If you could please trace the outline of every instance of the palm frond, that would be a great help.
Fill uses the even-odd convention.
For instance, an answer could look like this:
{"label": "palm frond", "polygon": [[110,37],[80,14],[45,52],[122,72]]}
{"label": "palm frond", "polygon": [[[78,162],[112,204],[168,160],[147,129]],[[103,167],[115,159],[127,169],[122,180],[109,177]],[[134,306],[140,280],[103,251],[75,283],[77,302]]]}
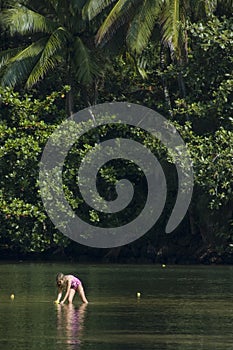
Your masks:
{"label": "palm frond", "polygon": [[96,41],[97,45],[106,43],[114,34],[121,25],[125,24],[128,19],[133,16],[136,6],[142,1],[138,0],[118,0],[117,4],[112,9],[102,25],[101,26],[97,33],[96,37]]}
{"label": "palm frond", "polygon": [[58,62],[60,62],[62,58],[62,48],[65,48],[69,39],[69,34],[64,28],[60,27],[54,31],[47,41],[41,54],[39,59],[30,73],[26,83],[26,87],[30,88],[32,86],[45,76],[48,71],[55,68]]}
{"label": "palm frond", "polygon": [[166,42],[172,41],[173,43],[175,47],[178,41],[178,34],[177,29],[180,18],[179,13],[179,0],[167,0],[163,9],[163,14],[161,23],[162,25],[163,38],[165,42]]}
{"label": "palm frond", "polygon": [[43,38],[32,44],[23,50],[18,53],[13,57],[9,60],[4,73],[1,81],[1,85],[13,87],[19,83],[25,81],[35,64],[44,48],[47,39]]}
{"label": "palm frond", "polygon": [[148,75],[147,76],[147,71],[146,71],[148,63],[146,57],[142,55],[140,55],[136,60],[135,65],[136,63],[136,67],[139,73],[143,79],[146,79]]}
{"label": "palm frond", "polygon": [[80,37],[76,37],[74,44],[73,54],[73,58],[74,62],[73,67],[76,67],[76,74],[78,81],[82,83],[83,84],[89,84],[93,79],[93,77],[99,75],[98,67],[95,63],[94,59],[90,55],[90,53],[88,49],[84,44]]}
{"label": "palm frond", "polygon": [[69,10],[72,15],[75,16],[79,13],[81,14],[82,12],[82,10],[85,4],[86,4],[86,0],[69,0]]}
{"label": "palm frond", "polygon": [[95,17],[107,7],[113,3],[117,1],[115,0],[88,0],[83,8],[83,17],[84,19],[89,18],[87,19],[91,20]]}
{"label": "palm frond", "polygon": [[4,10],[1,14],[0,19],[2,26],[9,30],[10,34],[13,35],[16,33],[23,35],[30,33],[38,32],[51,33],[56,28],[56,24],[52,21],[44,16],[38,13],[33,11],[22,5],[15,5],[15,7],[8,9]]}
{"label": "palm frond", "polygon": [[9,60],[13,57],[24,48],[20,47],[16,48],[5,50],[1,52],[0,53],[0,70],[5,66],[8,64]]}
{"label": "palm frond", "polygon": [[144,0],[142,7],[139,8],[137,13],[134,17],[130,25],[126,38],[127,44],[130,49],[133,53],[140,54],[147,45],[158,17],[161,10],[161,0],[153,1],[155,0]]}
{"label": "palm frond", "polygon": [[163,8],[161,13],[161,17],[160,21],[162,32],[162,39],[172,50],[173,51],[177,53],[177,49],[179,52],[179,45],[182,41],[180,35],[182,35],[181,26],[182,26],[182,22],[185,18],[181,18],[180,7],[180,1],[182,0],[165,0]]}

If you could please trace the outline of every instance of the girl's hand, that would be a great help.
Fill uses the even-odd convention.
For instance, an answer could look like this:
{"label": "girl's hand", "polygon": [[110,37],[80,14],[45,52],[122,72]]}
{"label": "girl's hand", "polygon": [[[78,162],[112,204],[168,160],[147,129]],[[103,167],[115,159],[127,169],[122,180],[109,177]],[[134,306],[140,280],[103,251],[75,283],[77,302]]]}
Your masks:
{"label": "girl's hand", "polygon": [[61,301],[60,304],[64,304],[64,301]]}

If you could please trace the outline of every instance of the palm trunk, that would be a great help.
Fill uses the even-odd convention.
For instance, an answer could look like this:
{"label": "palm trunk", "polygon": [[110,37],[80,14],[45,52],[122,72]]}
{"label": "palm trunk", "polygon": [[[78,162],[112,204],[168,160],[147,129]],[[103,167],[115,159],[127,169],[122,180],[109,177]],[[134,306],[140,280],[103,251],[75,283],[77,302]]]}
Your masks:
{"label": "palm trunk", "polygon": [[182,98],[185,98],[186,96],[186,89],[184,80],[182,72],[179,72],[178,77],[178,82],[180,93]]}
{"label": "palm trunk", "polygon": [[67,95],[66,104],[66,109],[68,116],[69,116],[73,115],[74,111],[73,113],[74,108],[73,95],[73,89],[71,85],[71,88]]}
{"label": "palm trunk", "polygon": [[180,68],[180,71],[178,75],[178,82],[180,91],[182,98],[186,98],[186,89],[183,75],[181,70],[182,66],[188,62],[188,39],[187,30],[185,30],[185,38],[184,45],[181,56],[182,57],[178,58],[178,64]]}
{"label": "palm trunk", "polygon": [[[168,110],[168,112],[171,118],[173,117],[173,113],[172,109],[170,96],[166,78],[165,79],[162,75],[162,83],[165,100]],[[165,70],[165,51],[164,46],[165,45],[161,44],[160,57],[160,64],[162,72]]]}
{"label": "palm trunk", "polygon": [[68,84],[70,87],[70,89],[67,95],[66,104],[66,112],[68,115],[69,116],[73,115],[74,111],[74,84],[72,76],[72,73],[70,53],[68,53],[67,60],[67,80]]}

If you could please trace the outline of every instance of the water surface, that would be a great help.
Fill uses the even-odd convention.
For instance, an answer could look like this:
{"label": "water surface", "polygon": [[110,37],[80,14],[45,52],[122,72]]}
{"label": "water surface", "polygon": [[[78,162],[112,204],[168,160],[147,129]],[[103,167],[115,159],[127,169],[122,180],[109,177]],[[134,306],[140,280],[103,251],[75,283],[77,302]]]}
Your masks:
{"label": "water surface", "polygon": [[[0,349],[9,350],[27,350],[31,349],[52,350],[85,350],[89,349],[100,350],[150,350],[154,349],[163,350],[195,350],[199,349],[208,350],[233,350],[233,267],[179,266],[168,266],[164,269],[160,266],[106,265],[95,266],[72,264],[25,263],[9,264],[1,263],[0,268]],[[83,282],[89,302],[85,307],[76,295],[73,305],[56,305],[52,302],[56,297],[55,275],[60,272],[77,274]],[[140,300],[135,296],[138,291],[142,294]],[[14,300],[9,299],[12,293],[16,294]]]}

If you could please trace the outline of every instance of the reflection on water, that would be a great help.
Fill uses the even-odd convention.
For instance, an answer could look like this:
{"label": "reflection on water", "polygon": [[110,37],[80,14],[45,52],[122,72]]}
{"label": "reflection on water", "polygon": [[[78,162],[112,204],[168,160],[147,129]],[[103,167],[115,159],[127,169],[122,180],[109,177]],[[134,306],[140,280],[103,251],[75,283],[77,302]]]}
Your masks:
{"label": "reflection on water", "polygon": [[[68,264],[30,264],[0,264],[0,277],[2,282],[0,286],[0,349],[11,350],[153,350],[233,350],[233,344],[233,267],[229,266],[218,267],[188,266],[169,266],[165,269],[158,266],[109,265],[95,266]],[[57,294],[57,289],[54,281],[57,271],[72,272],[77,273],[84,282],[90,304],[80,304],[78,299],[74,300],[74,304],[68,305],[54,305],[53,301]],[[138,291],[142,294],[140,300],[135,296]],[[16,294],[14,300],[9,299],[12,293]]]}
{"label": "reflection on water", "polygon": [[87,304],[83,304],[79,307],[75,307],[73,304],[61,305],[56,305],[57,309],[57,344],[64,343],[67,345],[67,350],[74,349],[78,349],[81,342],[81,338],[83,334],[84,326],[84,321]]}

